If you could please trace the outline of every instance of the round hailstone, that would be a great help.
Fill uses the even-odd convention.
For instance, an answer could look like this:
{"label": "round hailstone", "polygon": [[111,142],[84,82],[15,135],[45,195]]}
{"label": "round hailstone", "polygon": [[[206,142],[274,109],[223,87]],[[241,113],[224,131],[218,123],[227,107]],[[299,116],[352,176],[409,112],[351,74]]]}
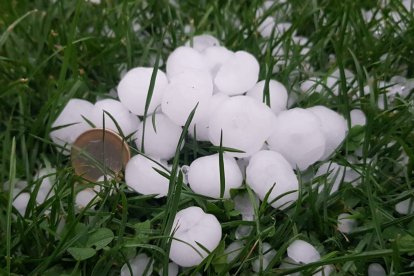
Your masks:
{"label": "round hailstone", "polygon": [[52,128],[61,127],[57,129],[50,132],[50,136],[54,143],[61,146],[66,146],[67,151],[63,152],[69,155],[70,151],[70,145],[73,144],[80,134],[81,134],[92,127],[81,117],[88,118],[93,108],[93,104],[87,101],[79,99],[70,99],[60,114],[52,124]]}
{"label": "round hailstone", "polygon": [[155,161],[152,161],[145,157],[141,155],[137,155],[129,160],[125,169],[125,180],[127,185],[132,189],[139,193],[146,195],[150,195],[155,194],[157,198],[165,196],[168,194],[169,184],[169,180],[160,174],[154,169],[156,169],[165,173],[169,173],[155,162],[161,163],[159,159],[152,159]]}
{"label": "round hailstone", "polygon": [[[262,270],[265,270],[268,266],[272,260],[275,256],[276,255],[276,251],[267,243],[263,243],[262,246],[262,252],[263,256],[262,263]],[[260,271],[260,261],[259,257],[253,261],[252,266],[252,270],[257,273]]]}
{"label": "round hailstone", "polygon": [[221,226],[216,217],[210,214],[206,214],[200,207],[189,207],[178,212],[175,217],[171,233],[174,238],[171,243],[171,247],[169,256],[172,261],[183,267],[190,267],[200,264],[209,254],[202,248],[205,248],[211,252],[217,247],[220,242],[222,234]]}
{"label": "round hailstone", "polygon": [[326,140],[325,146],[325,150],[324,154],[321,158],[322,161],[327,158],[334,153],[334,152],[339,146],[343,141],[346,135],[348,129],[346,120],[340,115],[334,111],[324,106],[316,106],[306,109],[308,110],[318,117],[321,123],[321,128]]}
{"label": "round hailstone", "polygon": [[214,83],[219,91],[231,96],[243,94],[254,86],[258,80],[260,68],[257,60],[254,56],[247,52],[243,51],[238,51],[221,66],[216,75],[214,79]]}
{"label": "round hailstone", "polygon": [[[250,199],[250,197],[248,193],[242,193],[244,194],[239,194],[233,198],[235,204],[234,209],[240,212],[242,216],[242,219],[246,221],[253,221],[255,213],[254,212],[254,208],[253,204]],[[259,205],[259,201],[257,197],[255,195],[254,199],[256,203],[256,205]]]}
{"label": "round hailstone", "polygon": [[24,216],[28,203],[30,199],[30,194],[28,193],[21,193],[13,200],[12,204],[15,209],[19,212],[21,216]]}
{"label": "round hailstone", "polygon": [[366,117],[363,111],[362,111],[358,109],[353,109],[352,111],[351,109],[350,115],[351,123],[351,127],[353,127],[357,125],[363,126],[366,125]]}
{"label": "round hailstone", "polygon": [[369,265],[368,270],[368,276],[386,276],[387,274],[385,270],[380,264],[376,263],[373,263]]}
{"label": "round hailstone", "polygon": [[[120,274],[122,276],[144,275],[144,271],[145,272],[147,272],[145,275],[152,275],[153,267],[153,261],[145,254],[143,253],[138,255],[134,258],[128,261],[131,271],[130,270],[127,263],[122,266]],[[132,270],[132,275],[131,273]]]}
{"label": "round hailstone", "polygon": [[41,204],[49,198],[54,195],[54,191],[53,186],[55,181],[55,177],[56,171],[54,168],[41,168],[36,174],[34,178],[35,181],[41,181],[39,189],[36,198],[36,203]]}
{"label": "round hailstone", "polygon": [[96,196],[96,192],[92,189],[85,189],[77,193],[75,201],[76,206],[80,209],[82,209],[86,207]]}
{"label": "round hailstone", "polygon": [[[220,198],[220,188],[221,190],[220,179],[219,154],[213,154],[215,155],[206,156],[198,158],[191,163],[188,175],[188,181],[191,188],[194,192],[203,195],[214,198]],[[241,186],[243,181],[242,174],[235,159],[224,154],[223,158],[225,182],[225,186],[223,198],[230,198],[230,190]]]}
{"label": "round hailstone", "polygon": [[210,73],[203,71],[186,71],[174,76],[167,87],[162,102],[162,111],[175,123],[180,126],[184,126],[192,110],[198,105],[192,122],[196,123],[203,117],[207,110],[208,104],[213,93],[213,85]]}
{"label": "round hailstone", "polygon": [[191,47],[196,50],[196,51],[201,52],[210,47],[218,46],[221,44],[220,43],[217,38],[211,35],[206,34],[195,36],[184,44],[187,47]]}
{"label": "round hailstone", "polygon": [[209,123],[211,115],[212,114],[221,106],[221,104],[225,102],[225,101],[230,97],[225,94],[221,93],[218,93],[213,95],[210,99],[209,104],[208,102],[207,112],[204,112],[196,124],[192,122],[188,130],[189,134],[198,141],[209,141]]}
{"label": "round hailstone", "polygon": [[220,144],[221,130],[223,134],[222,146],[232,148],[244,151],[244,153],[229,152],[226,154],[236,157],[246,157],[250,156],[261,149],[265,141],[270,135],[272,130],[272,126],[275,120],[275,116],[270,109],[266,105],[246,96],[231,97],[222,103],[215,113],[211,115],[209,126],[209,136],[210,140],[214,145],[219,146]]}
{"label": "round hailstone", "polygon": [[320,127],[321,121],[310,111],[299,108],[294,108],[289,110],[283,111],[279,114],[274,125],[273,132],[267,141],[270,149],[281,153],[289,162],[294,168],[297,167],[301,170],[305,170],[312,164],[321,159],[325,151],[325,136]]}
{"label": "round hailstone", "polygon": [[186,47],[182,46],[175,49],[169,56],[166,63],[166,69],[167,75],[170,81],[173,77],[186,71],[204,71],[208,72],[209,68],[205,59],[203,55],[196,50],[190,47]]}
{"label": "round hailstone", "polygon": [[[164,160],[168,160],[172,158],[175,154],[176,148],[182,131],[181,127],[172,122],[168,117],[161,113],[156,113],[149,116],[145,119],[144,148],[145,154],[159,158]],[[143,121],[138,128],[136,143],[138,149],[142,151],[142,143]]]}
{"label": "round hailstone", "polygon": [[[144,116],[146,101],[150,85],[152,75],[154,68],[138,67],[130,70],[127,73],[120,81],[117,88],[119,98],[122,104],[126,107],[133,113],[140,116]],[[158,69],[155,81],[153,92],[148,110],[148,114],[151,114],[161,102],[163,95],[164,89],[168,82],[167,78],[164,72]]]}
{"label": "round hailstone", "polygon": [[341,213],[338,217],[338,222],[337,226],[338,230],[342,233],[348,234],[352,232],[353,230],[357,225],[357,223],[355,219],[349,217],[352,215],[348,213]]}
{"label": "round hailstone", "polygon": [[409,198],[400,202],[395,205],[395,209],[398,213],[403,215],[414,214],[414,198]]}
{"label": "round hailstone", "polygon": [[227,263],[230,263],[234,261],[239,255],[242,252],[244,245],[242,241],[234,241],[226,248],[224,252],[227,257]]}
{"label": "round hailstone", "polygon": [[[125,137],[129,136],[137,131],[140,122],[138,117],[130,112],[122,103],[116,100],[110,99],[105,99],[96,102],[90,116],[90,120],[96,127],[101,128],[109,129],[119,133],[118,129],[116,125],[117,123]],[[108,112],[113,118],[113,119],[107,114]]]}
{"label": "round hailstone", "polygon": [[[276,115],[287,108],[288,95],[287,90],[283,84],[274,80],[269,80],[269,87],[270,107]],[[252,88],[248,91],[246,95],[255,99],[261,102],[264,102],[264,90],[266,81],[264,80],[259,82]]]}
{"label": "round hailstone", "polygon": [[[273,186],[274,186],[268,198],[268,202],[275,208],[285,209],[297,200],[299,186],[297,178],[291,166],[282,155],[276,152],[266,150],[262,150],[253,155],[246,170],[246,176],[247,184],[254,190],[261,200],[263,200]],[[291,193],[282,196],[282,195],[289,192]],[[277,197],[278,199],[274,201]]]}
{"label": "round hailstone", "polygon": [[209,68],[212,75],[214,77],[222,65],[234,55],[234,52],[231,51],[224,47],[217,46],[215,47],[210,47],[205,49],[202,53]]}
{"label": "round hailstone", "polygon": [[292,243],[291,243],[287,249],[287,255],[293,260],[298,263],[302,263],[306,264],[320,260],[321,257],[319,253],[314,246],[302,240],[296,240]]}

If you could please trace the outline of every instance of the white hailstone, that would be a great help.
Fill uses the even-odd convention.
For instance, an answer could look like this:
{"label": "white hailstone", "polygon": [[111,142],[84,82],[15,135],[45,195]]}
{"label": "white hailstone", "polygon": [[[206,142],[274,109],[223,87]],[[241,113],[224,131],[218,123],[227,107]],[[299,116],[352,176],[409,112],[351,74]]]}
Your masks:
{"label": "white hailstone", "polygon": [[219,46],[220,44],[219,40],[213,36],[206,34],[202,34],[204,35],[199,35],[195,36],[184,44],[187,47],[191,47],[199,52],[201,52],[210,47]]}
{"label": "white hailstone", "polygon": [[210,47],[205,49],[202,53],[202,54],[205,58],[205,62],[206,62],[209,68],[212,75],[213,76],[215,76],[221,66],[235,54],[231,51],[224,47],[218,46],[213,46],[215,47]]}
{"label": "white hailstone", "polygon": [[92,127],[81,117],[88,118],[93,108],[93,104],[85,100],[77,99],[70,99],[60,114],[52,124],[52,128],[60,128],[50,132],[50,136],[54,143],[63,147],[66,143],[66,148],[68,151],[63,152],[69,154],[70,145],[73,144],[80,134],[81,134]]}
{"label": "white hailstone", "polygon": [[242,241],[234,241],[226,248],[224,252],[227,257],[227,263],[230,263],[234,261],[239,255],[243,249],[244,245]]}
{"label": "white hailstone", "polygon": [[[280,266],[279,265],[279,269],[284,270],[293,269],[291,268],[296,268],[300,265],[292,259],[288,257],[287,257],[283,259]],[[298,276],[302,275],[298,272],[289,274],[291,276]]]}
{"label": "white hailstone", "polygon": [[[343,178],[344,172],[344,167],[334,162],[326,162],[328,163],[323,163],[318,169],[316,172],[315,177],[318,177],[323,175],[327,175],[327,179],[326,184],[327,185],[332,185],[330,189],[329,194],[332,194],[338,191],[340,185]],[[324,188],[323,184],[322,186],[319,186],[318,192],[322,192]],[[328,189],[329,186],[326,188]]]}
{"label": "white hailstone", "polygon": [[[285,209],[297,200],[299,186],[297,178],[291,166],[282,155],[277,152],[265,150],[258,152],[252,156],[246,171],[247,183],[255,192],[262,201],[274,185],[274,187],[268,197],[268,202],[275,208]],[[277,197],[278,199],[274,201]]]}
{"label": "white hailstone", "polygon": [[220,143],[221,131],[223,132],[222,146],[232,148],[244,151],[244,153],[227,152],[227,154],[236,157],[246,157],[250,156],[261,149],[266,139],[270,136],[275,117],[270,108],[264,104],[246,96],[231,97],[222,103],[215,113],[211,115],[209,126],[209,136],[211,143],[219,147]]}
{"label": "white hailstone", "polygon": [[213,94],[213,85],[210,73],[203,71],[196,71],[186,71],[176,75],[170,79],[170,83],[165,87],[166,91],[162,100],[162,110],[176,125],[184,126],[192,110],[198,105],[192,122],[195,123],[202,119],[208,108],[208,104]]}
{"label": "white hailstone", "polygon": [[175,49],[169,56],[166,63],[166,70],[169,80],[176,75],[186,71],[210,71],[204,56],[199,52],[193,48],[189,47],[182,46]]}
{"label": "white hailstone", "polygon": [[222,93],[218,93],[213,95],[210,99],[208,103],[207,112],[203,112],[196,123],[191,123],[188,131],[190,135],[198,141],[209,141],[209,125],[211,114],[214,114],[219,107],[230,97]]}
{"label": "white hailstone", "polygon": [[253,229],[253,226],[249,225],[239,225],[236,230],[235,233],[235,237],[237,240],[241,240],[249,236]]}
{"label": "white hailstone", "polygon": [[[253,221],[255,213],[254,212],[254,208],[253,204],[250,199],[250,197],[248,193],[244,193],[238,195],[234,197],[234,204],[235,204],[234,208],[241,213],[242,217],[243,220],[248,221]],[[259,204],[259,200],[255,195],[254,200],[258,206]]]}
{"label": "white hailstone", "polygon": [[319,105],[306,109],[311,112],[318,117],[321,123],[321,129],[325,137],[325,150],[321,160],[323,160],[327,158],[334,153],[334,152],[339,146],[343,141],[346,135],[348,129],[346,121],[343,117],[334,111],[324,106]]}
{"label": "white hailstone", "polygon": [[[138,128],[140,122],[138,117],[130,112],[122,103],[116,100],[110,99],[103,99],[95,103],[94,107],[91,112],[89,119],[96,127],[101,128],[112,130],[119,133],[118,129],[116,125],[117,123],[125,137],[136,132]],[[107,114],[105,112],[109,113],[114,119],[114,120]]]}
{"label": "white hailstone", "polygon": [[302,240],[296,240],[292,243],[291,243],[287,249],[287,255],[293,260],[298,263],[302,263],[306,264],[320,260],[321,257],[319,253],[314,246],[307,242]]}
{"label": "white hailstone", "polygon": [[[171,243],[171,247],[169,256],[172,261],[183,267],[190,267],[200,264],[209,254],[202,248],[204,248],[211,252],[217,247],[221,239],[222,233],[221,225],[215,216],[205,213],[200,207],[189,207],[178,212],[175,217],[171,234],[173,235],[173,239]],[[200,247],[198,244],[202,245],[204,247]]]}
{"label": "white hailstone", "polygon": [[402,201],[396,204],[395,207],[396,212],[403,215],[413,214],[414,212],[414,198],[409,198],[407,199]]}
{"label": "white hailstone", "polygon": [[161,164],[159,159],[153,158],[154,162],[141,155],[136,155],[128,161],[125,170],[125,180],[127,185],[132,189],[139,193],[146,195],[155,194],[159,198],[167,195],[169,187],[169,180],[157,172],[155,169],[167,173],[169,173],[158,164],[155,161]]}
{"label": "white hailstone", "polygon": [[218,71],[214,79],[214,83],[219,91],[231,96],[243,94],[254,86],[258,80],[260,68],[257,59],[251,54],[247,52],[243,51],[237,51],[225,62],[223,64]]}
{"label": "white hailstone", "polygon": [[[196,193],[215,198],[220,198],[220,177],[219,154],[210,155],[198,158],[191,163],[188,175],[189,184],[192,190]],[[230,198],[230,190],[241,186],[243,181],[242,174],[237,164],[235,159],[224,154],[223,157],[225,184],[223,198]]]}
{"label": "white hailstone", "polygon": [[[283,110],[285,110],[287,106],[288,96],[287,90],[283,84],[279,82],[274,80],[270,80],[268,85],[270,102],[270,107],[273,112],[277,115],[279,113]],[[258,82],[255,86],[248,91],[246,95],[255,99],[261,102],[265,102],[264,99],[265,80],[263,80]]]}
{"label": "white hailstone", "polygon": [[387,274],[385,270],[380,264],[376,263],[373,263],[369,265],[368,270],[368,276],[386,276]]}
{"label": "white hailstone", "polygon": [[350,111],[351,128],[357,125],[362,126],[366,125],[366,117],[364,113],[364,112],[359,109],[354,109]]}
{"label": "white hailstone", "polygon": [[321,268],[320,266],[318,269],[315,270],[318,272],[311,274],[314,276],[328,276],[333,272],[334,272],[335,269],[333,265],[326,265]]}
{"label": "white hailstone", "polygon": [[320,126],[321,123],[318,117],[311,112],[311,111],[300,108],[294,108],[289,110],[283,111],[279,114],[274,125],[273,132],[267,141],[270,149],[281,153],[295,169],[297,166],[300,170],[304,170],[317,161],[324,155],[325,151],[326,138]]}
{"label": "white hailstone", "polygon": [[15,197],[12,203],[13,206],[23,217],[25,213],[28,203],[30,199],[30,194],[28,193],[22,193],[18,195]]}
{"label": "white hailstone", "polygon": [[337,226],[338,230],[342,233],[348,234],[352,232],[353,230],[357,225],[357,223],[355,219],[349,217],[352,216],[348,213],[342,213],[338,215],[338,221]]}
{"label": "white hailstone", "polygon": [[[263,256],[262,263],[262,269],[265,270],[268,266],[272,260],[275,256],[276,255],[276,251],[273,249],[269,243],[263,243],[262,246],[262,252]],[[260,261],[259,257],[253,261],[252,264],[252,270],[257,273],[260,271]]]}
{"label": "white hailstone", "polygon": [[[174,276],[178,275],[179,271],[179,269],[178,265],[173,262],[170,262],[168,265],[168,274],[166,275],[170,276]],[[163,275],[163,268],[161,268],[159,272],[159,275]]]}
{"label": "white hailstone", "polygon": [[[13,198],[17,196],[22,190],[26,188],[28,184],[27,181],[18,179],[15,179],[14,181]],[[3,191],[9,191],[10,181],[7,181],[3,183]]]}
{"label": "white hailstone", "polygon": [[[176,148],[182,131],[181,127],[172,122],[168,117],[161,113],[156,113],[149,116],[145,119],[144,148],[145,154],[165,160],[171,159],[175,154]],[[136,143],[138,149],[142,151],[142,138],[143,126],[144,122],[142,122],[138,129]]]}
{"label": "white hailstone", "polygon": [[96,192],[92,189],[85,189],[83,190],[78,192],[75,199],[75,203],[78,208],[81,209],[85,208],[96,196]]}
{"label": "white hailstone", "polygon": [[[267,38],[268,38],[271,36],[272,32],[275,27],[276,23],[274,18],[269,16],[267,16],[259,26],[258,28],[258,32],[260,33],[262,37]],[[276,37],[276,34],[275,35]]]}
{"label": "white hailstone", "polygon": [[[124,264],[121,269],[120,275],[123,276],[148,275],[152,275],[153,267],[153,261],[146,254],[142,253],[140,254],[139,254],[134,258],[128,261],[129,265],[130,265],[131,271],[130,270],[127,263]],[[148,272],[145,275],[144,272]],[[131,273],[132,270],[132,275]]]}
{"label": "white hailstone", "polygon": [[[339,89],[341,78],[340,70],[337,68],[328,76],[326,80],[326,84],[328,88],[332,89],[333,94],[337,96],[339,95]],[[347,86],[354,85],[355,76],[350,70],[346,69],[344,69],[345,80],[344,81],[346,82]]]}
{"label": "white hailstone", "polygon": [[301,91],[308,93],[314,93],[312,92],[321,93],[323,90],[324,92],[324,87],[323,80],[317,77],[312,77],[302,82],[300,86]]}
{"label": "white hailstone", "polygon": [[36,203],[41,204],[49,198],[54,195],[54,191],[53,186],[55,181],[55,177],[56,171],[54,168],[41,168],[36,174],[34,178],[35,181],[41,181],[39,189],[36,198]]}
{"label": "white hailstone", "polygon": [[[141,67],[137,67],[128,71],[126,75],[120,81],[117,88],[119,98],[122,104],[126,107],[133,113],[140,116],[144,115],[146,102],[150,85],[153,68]],[[165,73],[158,69],[155,81],[153,92],[148,110],[148,114],[153,113],[156,108],[161,102],[163,96],[164,90],[168,83]]]}

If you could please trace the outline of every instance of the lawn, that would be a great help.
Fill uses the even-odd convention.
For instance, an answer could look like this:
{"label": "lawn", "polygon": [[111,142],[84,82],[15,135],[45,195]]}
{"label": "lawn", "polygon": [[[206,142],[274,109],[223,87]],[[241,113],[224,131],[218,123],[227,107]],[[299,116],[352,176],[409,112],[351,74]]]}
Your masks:
{"label": "lawn", "polygon": [[[414,275],[414,269],[414,58],[414,5],[409,1],[387,0],[313,0],[259,1],[188,0],[96,1],[41,0],[27,1],[0,0],[0,275],[119,275],[122,267],[126,276],[133,265],[124,265],[137,256],[151,275],[167,275],[168,267],[174,266],[169,257],[174,217],[181,210],[194,205],[216,217],[223,231],[218,244],[199,265],[179,268],[179,275],[310,275],[324,268],[327,275],[378,275]],[[230,149],[193,139],[189,134],[191,115],[183,128],[174,155],[161,173],[168,178],[169,187],[168,196],[160,198],[135,192],[127,186],[123,171],[115,177],[105,177],[92,201],[80,206],[76,199],[79,191],[95,186],[74,173],[70,158],[51,139],[52,125],[70,99],[76,98],[91,101],[116,97],[118,84],[127,71],[136,67],[155,67],[165,72],[167,57],[177,48],[201,34],[210,34],[231,51],[247,51],[255,57],[260,65],[259,80],[265,80],[264,99],[269,105],[269,80],[276,80],[285,86],[289,94],[289,108],[308,108],[322,104],[343,116],[348,128],[346,138],[327,160],[315,162],[305,169],[294,168],[299,185],[297,200],[286,208],[274,208],[273,202],[259,201],[245,179],[242,186],[231,190],[229,198],[223,198],[224,186],[220,186],[220,198],[215,200],[196,193],[186,185],[188,165],[200,157],[218,153],[220,162],[220,185],[224,185],[223,152]],[[297,265],[288,264],[286,258],[294,241],[304,240],[315,248],[320,257]],[[250,209],[250,219],[246,219],[235,199],[244,195]],[[46,180],[50,182],[52,193],[39,203],[38,197]],[[21,193],[27,193],[24,208],[20,210],[13,201]],[[143,153],[129,137],[129,145],[133,156]],[[281,23],[278,28],[265,28],[269,22]],[[337,219],[343,213],[347,224]]]}

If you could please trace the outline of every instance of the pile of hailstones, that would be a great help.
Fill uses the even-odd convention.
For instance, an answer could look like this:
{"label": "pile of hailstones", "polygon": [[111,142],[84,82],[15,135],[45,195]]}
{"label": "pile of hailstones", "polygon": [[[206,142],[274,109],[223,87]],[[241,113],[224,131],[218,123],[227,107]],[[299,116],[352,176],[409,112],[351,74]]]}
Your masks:
{"label": "pile of hailstones", "polygon": [[[130,70],[122,78],[117,87],[119,101],[114,99],[101,99],[94,104],[81,99],[71,99],[51,127],[66,126],[52,131],[50,135],[54,142],[69,153],[71,145],[80,134],[91,128],[90,121],[97,127],[104,127],[119,132],[119,127],[124,136],[131,136],[139,151],[144,144],[145,155],[139,154],[131,158],[126,167],[125,180],[128,187],[140,194],[155,194],[158,198],[168,195],[168,180],[154,169],[166,172],[170,167],[167,162],[174,156],[181,132],[192,110],[197,106],[188,133],[198,141],[208,141],[218,147],[222,138],[222,146],[239,150],[226,152],[224,156],[225,186],[223,198],[230,198],[230,189],[240,188],[244,180],[262,201],[271,189],[267,201],[275,208],[284,209],[295,203],[298,197],[298,180],[294,170],[303,171],[316,162],[327,160],[343,142],[347,132],[347,122],[340,114],[324,106],[287,109],[288,93],[283,84],[274,80],[269,81],[268,86],[270,105],[263,104],[265,81],[258,79],[260,67],[256,57],[245,51],[234,52],[221,46],[218,40],[208,35],[193,37],[192,43],[175,49],[170,55],[166,63],[166,74],[158,69],[150,105],[147,110],[148,117],[144,118],[146,100],[154,68],[138,67]],[[199,244],[211,252],[217,247],[222,235],[221,225],[215,216],[205,213],[201,208],[193,206],[176,213],[173,229],[176,229],[170,250],[171,269],[176,270],[176,266],[189,267],[200,264],[208,254]],[[193,192],[215,199],[220,198],[219,153],[195,159],[187,168],[188,185]],[[317,261],[320,257],[318,251],[306,241],[296,240],[287,250],[287,260],[282,266],[286,266]],[[254,220],[253,207],[247,196],[237,196],[233,201],[245,220]],[[85,206],[96,197],[97,189],[86,189],[78,193],[76,202],[80,207]],[[128,262],[136,274],[143,268],[149,259],[141,254]],[[227,249],[229,261],[235,257],[235,253],[243,247],[242,241],[237,241]],[[264,267],[274,254],[269,244],[265,244],[266,251]],[[354,221],[349,218],[347,223],[343,222],[339,226],[345,233]],[[15,200],[15,205],[24,214],[24,203]],[[125,265],[122,270],[127,275],[130,269]],[[253,270],[258,271],[258,263],[253,265]],[[142,143],[144,120],[146,126]],[[45,190],[51,190],[49,181]],[[104,111],[112,115],[111,119]]]}

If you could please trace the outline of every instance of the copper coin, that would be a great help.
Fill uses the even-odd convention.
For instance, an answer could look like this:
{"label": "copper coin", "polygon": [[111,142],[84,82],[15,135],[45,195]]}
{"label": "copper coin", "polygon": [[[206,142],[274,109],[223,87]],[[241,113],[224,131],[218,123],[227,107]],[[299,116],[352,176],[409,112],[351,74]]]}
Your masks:
{"label": "copper coin", "polygon": [[76,140],[72,146],[71,153],[71,162],[76,174],[90,181],[97,181],[102,175],[110,175],[115,176],[123,169],[130,158],[130,153],[129,146],[121,136],[111,130],[96,128],[87,131],[81,134]]}

